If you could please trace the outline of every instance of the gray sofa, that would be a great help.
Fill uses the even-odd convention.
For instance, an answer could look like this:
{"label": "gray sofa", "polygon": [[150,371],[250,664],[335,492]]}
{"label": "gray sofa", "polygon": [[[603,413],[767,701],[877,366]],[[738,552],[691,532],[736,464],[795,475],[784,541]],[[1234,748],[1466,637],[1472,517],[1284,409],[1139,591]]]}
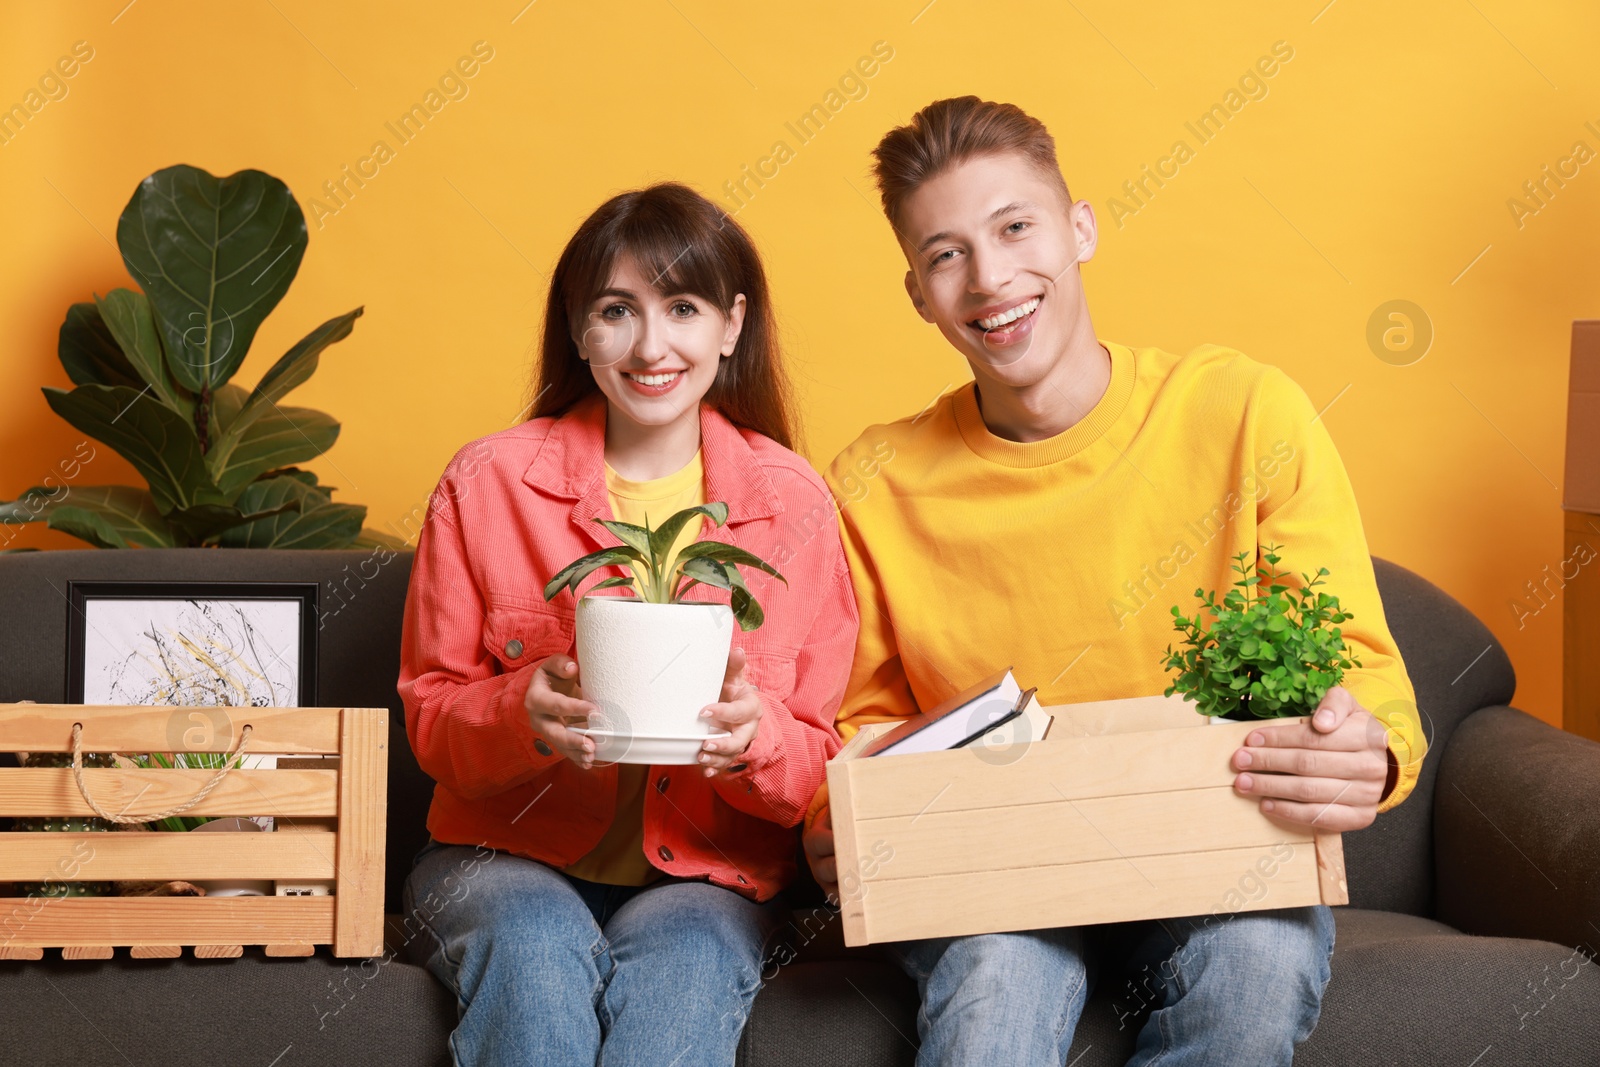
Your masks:
{"label": "gray sofa", "polygon": [[[1600,745],[1549,727],[1511,706],[1515,677],[1503,649],[1477,619],[1435,586],[1399,566],[1376,560],[1387,615],[1418,692],[1432,746],[1416,793],[1370,828],[1344,837],[1352,904],[1337,909],[1337,944],[1320,1024],[1297,1056],[1302,1064],[1441,1064],[1482,1067],[1516,1064],[1600,1064],[1600,967],[1590,965],[1600,940]],[[266,958],[257,947],[235,960],[143,960],[65,961],[52,949],[38,962],[0,962],[0,1063],[75,1066],[382,1063],[396,1067],[450,1063],[446,1040],[458,1017],[453,995],[412,959],[418,942],[399,920],[401,882],[424,835],[431,784],[411,755],[395,685],[409,554],[376,567],[363,552],[174,550],[33,552],[0,555],[0,701],[64,699],[67,579],[314,580],[322,584],[319,704],[391,707],[387,877],[388,949],[371,960]],[[834,918],[807,879],[790,891],[795,916],[746,1029],[739,1062],[751,1065],[909,1065],[916,1051],[916,996],[909,981],[869,950],[845,950]],[[1069,1060],[1076,1067],[1124,1064],[1142,1017],[1126,1018],[1115,989],[1102,987],[1087,1006]]]}

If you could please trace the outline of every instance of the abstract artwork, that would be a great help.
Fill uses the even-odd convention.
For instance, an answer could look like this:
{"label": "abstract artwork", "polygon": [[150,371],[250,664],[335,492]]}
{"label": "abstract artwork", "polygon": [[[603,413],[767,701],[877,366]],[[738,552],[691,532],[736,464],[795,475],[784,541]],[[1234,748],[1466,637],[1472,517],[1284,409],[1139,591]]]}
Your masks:
{"label": "abstract artwork", "polygon": [[73,582],[69,588],[70,615],[69,702],[122,705],[294,707],[314,703],[315,583],[203,583]]}

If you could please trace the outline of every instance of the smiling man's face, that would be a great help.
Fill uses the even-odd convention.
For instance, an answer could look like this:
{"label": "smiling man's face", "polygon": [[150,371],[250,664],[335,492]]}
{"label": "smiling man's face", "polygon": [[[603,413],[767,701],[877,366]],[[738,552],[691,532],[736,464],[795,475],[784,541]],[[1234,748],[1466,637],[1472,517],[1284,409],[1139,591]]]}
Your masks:
{"label": "smiling man's face", "polygon": [[1069,206],[1064,192],[1020,154],[1008,152],[977,157],[955,165],[918,187],[904,202],[898,234],[910,265],[905,284],[917,311],[968,359],[976,375],[1017,389],[1042,381],[1067,351],[1077,329],[1087,328],[1078,263],[1092,257],[1097,236],[1091,207],[1083,200]]}

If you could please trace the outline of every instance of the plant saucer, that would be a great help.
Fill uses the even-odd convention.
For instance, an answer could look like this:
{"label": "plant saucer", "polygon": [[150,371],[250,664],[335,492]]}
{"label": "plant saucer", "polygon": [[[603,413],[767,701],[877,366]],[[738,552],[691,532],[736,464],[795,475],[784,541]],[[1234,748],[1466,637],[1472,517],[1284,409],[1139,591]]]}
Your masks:
{"label": "plant saucer", "polygon": [[606,729],[572,727],[571,732],[592,738],[596,741],[595,763],[606,763],[672,765],[690,765],[697,764],[705,742],[710,739],[725,738],[731,734],[727,731],[690,735],[666,735],[628,734]]}

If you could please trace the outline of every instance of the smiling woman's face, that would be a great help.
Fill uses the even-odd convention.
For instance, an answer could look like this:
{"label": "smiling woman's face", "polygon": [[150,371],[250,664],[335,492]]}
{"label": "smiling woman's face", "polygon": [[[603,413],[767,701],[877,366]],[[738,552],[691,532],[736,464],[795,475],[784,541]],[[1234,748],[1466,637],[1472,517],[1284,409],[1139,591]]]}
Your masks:
{"label": "smiling woman's face", "polygon": [[699,295],[662,293],[652,286],[631,257],[620,258],[606,287],[585,310],[576,340],[581,358],[588,362],[598,385],[609,401],[610,412],[642,426],[664,426],[695,410],[714,382],[721,360],[732,355],[741,329],[746,301],[740,293],[727,314]]}
{"label": "smiling woman's face", "polygon": [[1005,153],[982,156],[959,163],[921,185],[906,199],[901,214],[900,239],[910,264],[905,283],[915,306],[971,363],[975,371],[1019,387],[1041,378],[1068,347],[1082,303],[1081,278],[1075,264],[1093,255],[1096,233],[1088,204],[1068,206],[1062,192],[1021,155]]}

